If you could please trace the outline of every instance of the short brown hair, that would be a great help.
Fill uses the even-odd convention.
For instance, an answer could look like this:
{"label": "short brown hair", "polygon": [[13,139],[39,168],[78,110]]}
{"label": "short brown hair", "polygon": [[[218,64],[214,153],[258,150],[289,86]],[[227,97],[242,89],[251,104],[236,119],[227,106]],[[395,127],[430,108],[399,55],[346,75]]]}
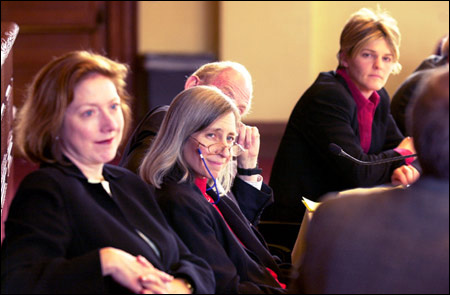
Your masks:
{"label": "short brown hair", "polygon": [[15,128],[15,142],[17,150],[21,155],[34,162],[41,163],[64,162],[58,138],[66,109],[73,100],[74,94],[74,89],[78,83],[90,74],[97,73],[111,79],[115,86],[121,101],[121,105],[125,122],[124,137],[129,128],[131,122],[130,97],[125,89],[126,85],[125,79],[129,68],[124,64],[113,61],[106,57],[87,51],[73,51],[56,58],[43,67],[35,76],[29,88],[25,102],[18,113]]}
{"label": "short brown hair", "polygon": [[400,72],[401,66],[398,61],[400,56],[399,48],[400,46],[401,36],[395,19],[385,12],[383,12],[379,9],[375,12],[367,8],[363,8],[351,15],[351,16],[344,27],[340,37],[340,50],[338,54],[339,66],[341,66],[341,55],[344,54],[348,57],[352,58],[357,55],[366,43],[383,38],[385,39],[392,52],[393,56],[394,65],[392,73],[395,74]]}

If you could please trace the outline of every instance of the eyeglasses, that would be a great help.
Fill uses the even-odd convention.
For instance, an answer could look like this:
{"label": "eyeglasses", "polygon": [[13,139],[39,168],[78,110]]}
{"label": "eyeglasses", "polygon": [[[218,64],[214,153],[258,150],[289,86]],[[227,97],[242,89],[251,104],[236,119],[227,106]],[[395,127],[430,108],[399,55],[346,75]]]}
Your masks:
{"label": "eyeglasses", "polygon": [[195,138],[191,136],[191,138],[195,140],[198,144],[206,148],[209,153],[214,154],[218,154],[222,152],[227,147],[229,152],[232,157],[237,157],[241,155],[245,150],[241,145],[235,142],[230,146],[228,146],[222,143],[217,143],[207,146],[201,143]]}

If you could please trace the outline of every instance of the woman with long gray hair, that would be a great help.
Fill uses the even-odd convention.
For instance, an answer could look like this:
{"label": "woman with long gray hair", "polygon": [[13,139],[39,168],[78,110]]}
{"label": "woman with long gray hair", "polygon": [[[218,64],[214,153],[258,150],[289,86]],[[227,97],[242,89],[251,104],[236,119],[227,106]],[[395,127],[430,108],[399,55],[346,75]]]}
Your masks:
{"label": "woman with long gray hair", "polygon": [[257,231],[253,229],[236,204],[227,197],[220,197],[218,191],[218,181],[227,191],[233,180],[231,170],[232,158],[238,156],[244,149],[236,143],[237,131],[240,120],[239,112],[232,100],[213,86],[198,86],[183,91],[172,102],[156,138],[139,169],[141,177],[156,188],[158,201],[168,221],[192,252],[205,259],[213,269],[216,280],[216,293],[285,293],[284,284],[279,283],[287,278],[278,278],[281,273],[276,261],[269,252],[264,241]]}

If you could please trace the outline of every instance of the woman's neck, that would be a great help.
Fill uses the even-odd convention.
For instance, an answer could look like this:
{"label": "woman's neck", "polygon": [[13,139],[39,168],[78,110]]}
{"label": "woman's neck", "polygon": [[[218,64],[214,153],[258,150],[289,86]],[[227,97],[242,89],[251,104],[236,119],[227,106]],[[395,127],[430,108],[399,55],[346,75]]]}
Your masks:
{"label": "woman's neck", "polygon": [[75,158],[68,155],[64,155],[70,159],[75,166],[80,170],[87,179],[96,181],[100,181],[104,180],[103,173],[102,175],[104,163],[98,164],[87,164],[82,162]]}
{"label": "woman's neck", "polygon": [[365,99],[369,99],[372,95],[375,92],[372,90],[364,90],[359,86],[358,85],[357,81],[354,80],[348,73],[348,72],[346,68],[340,68],[336,71],[348,82],[351,82],[354,87],[358,90]]}

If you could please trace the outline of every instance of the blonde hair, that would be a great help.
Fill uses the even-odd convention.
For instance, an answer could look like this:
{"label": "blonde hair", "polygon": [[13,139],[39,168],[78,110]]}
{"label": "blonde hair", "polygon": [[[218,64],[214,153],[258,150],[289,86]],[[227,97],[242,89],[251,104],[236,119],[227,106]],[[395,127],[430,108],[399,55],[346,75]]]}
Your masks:
{"label": "blonde hair", "polygon": [[381,11],[379,7],[376,12],[375,12],[367,8],[363,8],[351,15],[351,16],[344,27],[340,37],[340,49],[338,55],[339,63],[339,67],[342,67],[341,61],[343,53],[347,57],[351,58],[355,57],[362,49],[366,44],[372,41],[384,38],[391,50],[392,51],[394,64],[392,72],[393,74],[397,74],[401,71],[401,66],[399,62],[400,54],[399,50],[401,38],[400,32],[397,25],[397,21],[386,12]]}
{"label": "blonde hair", "polygon": [[124,64],[113,61],[103,56],[86,51],[73,51],[56,58],[43,67],[35,76],[29,88],[25,102],[18,113],[15,126],[15,144],[20,154],[31,161],[39,163],[52,163],[56,162],[64,163],[59,138],[66,109],[73,100],[75,86],[90,74],[97,73],[111,79],[115,86],[121,101],[121,105],[125,123],[123,139],[128,130],[131,122],[130,98],[125,88],[126,84],[125,80],[129,68]]}
{"label": "blonde hair", "polygon": [[[191,135],[205,129],[210,125],[218,118],[231,112],[235,115],[237,125],[240,119],[239,112],[232,100],[215,87],[209,86],[196,86],[183,91],[174,98],[164,119],[160,129],[155,139],[145,157],[139,169],[139,173],[142,179],[156,187],[160,188],[166,176],[177,168],[181,174],[178,182],[193,181],[195,177],[191,169],[184,158],[183,151],[184,146]],[[232,161],[229,161],[228,165],[222,172],[218,179],[226,192],[230,189],[233,180],[232,169]]]}

